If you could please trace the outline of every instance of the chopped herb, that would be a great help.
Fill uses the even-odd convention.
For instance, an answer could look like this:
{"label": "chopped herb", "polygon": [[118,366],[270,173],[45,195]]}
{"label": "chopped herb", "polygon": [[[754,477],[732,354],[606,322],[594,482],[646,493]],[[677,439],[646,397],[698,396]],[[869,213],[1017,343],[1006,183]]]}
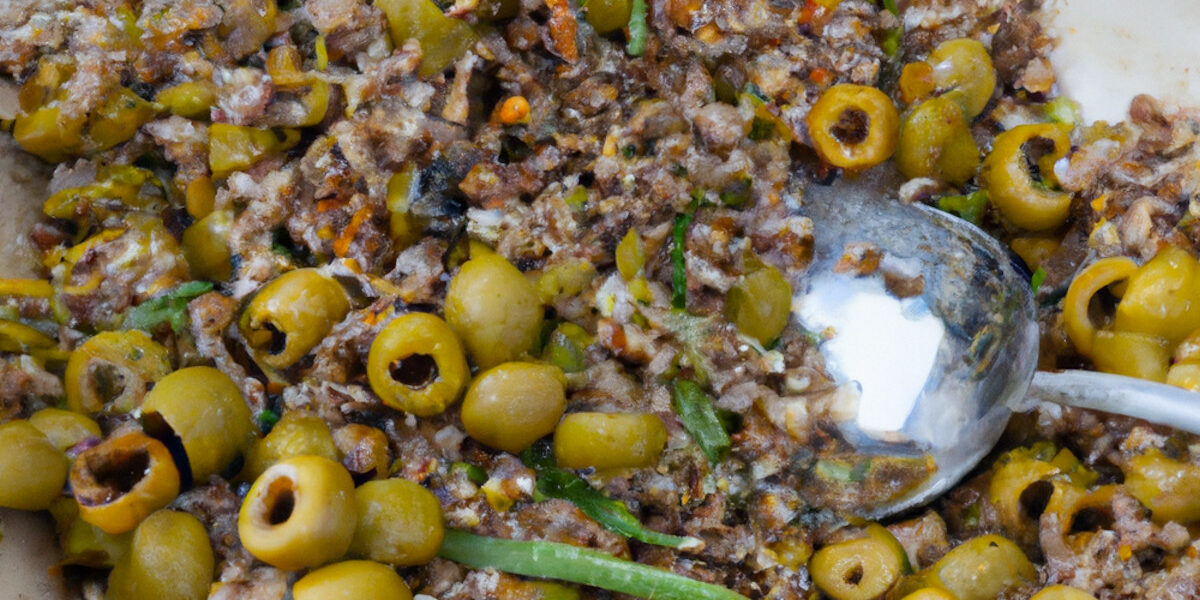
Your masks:
{"label": "chopped herb", "polygon": [[764,93],[757,84],[750,82],[743,87],[743,93],[753,96],[764,103],[768,103],[771,102],[771,97]]}
{"label": "chopped herb", "polygon": [[674,163],[670,170],[671,174],[677,177],[685,177],[688,175],[688,171],[686,167],[678,163]]}
{"label": "chopped herb", "polygon": [[447,528],[439,556],[475,568],[491,568],[514,574],[572,582],[638,597],[660,600],[748,600],[743,596],[721,586],[700,582],[662,569],[615,557],[604,553],[567,544],[541,541],[520,541],[482,536]]}
{"label": "chopped herb", "polygon": [[632,6],[628,26],[630,39],[627,46],[627,52],[632,56],[640,56],[644,53],[646,42],[648,35],[648,30],[645,0],[632,0]]}
{"label": "chopped herb", "polygon": [[672,307],[679,309],[686,309],[687,276],[684,250],[687,230],[693,219],[699,202],[694,198],[687,211],[676,215],[673,231],[673,246],[671,252],[673,270],[672,277]]}
{"label": "chopped herb", "polygon": [[636,154],[636,146],[632,144],[628,144],[622,149],[622,153],[625,158],[629,159],[633,158]]}
{"label": "chopped herb", "polygon": [[212,290],[213,283],[201,281],[192,281],[181,284],[170,290],[143,302],[127,311],[122,325],[123,329],[139,329],[151,332],[164,323],[169,323],[176,334],[181,333],[188,320],[186,308],[190,300]]}
{"label": "chopped herb", "polygon": [[751,195],[753,180],[750,176],[742,176],[724,188],[718,195],[719,199],[724,205],[735,208],[739,208],[747,205],[751,199]]}
{"label": "chopped herb", "polygon": [[896,56],[899,52],[904,31],[903,27],[897,27],[887,31],[881,41],[881,48],[887,56],[892,57]]}
{"label": "chopped herb", "polygon": [[564,196],[564,202],[573,209],[580,210],[584,207],[588,199],[587,189],[581,185],[576,185]]}
{"label": "chopped herb", "polygon": [[1036,295],[1038,292],[1047,275],[1046,271],[1041,267],[1039,266],[1033,273],[1030,281],[1033,295]]}
{"label": "chopped herb", "polygon": [[1069,98],[1064,96],[1060,96],[1043,105],[1043,109],[1045,116],[1054,122],[1072,126],[1079,124],[1082,120],[1080,106],[1076,102]]}
{"label": "chopped herb", "polygon": [[452,473],[457,472],[462,472],[467,478],[470,481],[476,485],[483,485],[488,479],[486,472],[479,466],[463,462],[454,462],[450,469]]}
{"label": "chopped herb", "polygon": [[711,464],[717,464],[732,445],[727,433],[710,398],[697,383],[686,379],[676,379],[672,385],[673,407],[684,427],[696,442]]}
{"label": "chopped herb", "polygon": [[882,4],[884,8],[890,12],[895,15],[899,15],[899,10],[895,0],[882,0]]}
{"label": "chopped herb", "polygon": [[260,430],[265,434],[269,433],[272,428],[277,424],[280,419],[280,415],[272,409],[266,409],[258,414],[257,419]]}
{"label": "chopped herb", "polygon": [[700,547],[701,542],[695,538],[668,535],[645,528],[629,511],[625,504],[618,500],[610,499],[571,471],[555,467],[548,444],[537,444],[522,453],[521,458],[526,465],[537,472],[536,490],[544,497],[567,500],[577,506],[582,512],[605,528],[618,534],[650,544],[683,550]]}
{"label": "chopped herb", "polygon": [[982,189],[966,195],[945,196],[937,199],[937,207],[941,210],[952,213],[973,224],[978,225],[985,211],[988,201],[988,193]]}
{"label": "chopped herb", "polygon": [[775,130],[775,124],[767,120],[755,117],[752,122],[751,128],[748,134],[748,138],[755,141],[759,141],[769,139],[771,135]]}

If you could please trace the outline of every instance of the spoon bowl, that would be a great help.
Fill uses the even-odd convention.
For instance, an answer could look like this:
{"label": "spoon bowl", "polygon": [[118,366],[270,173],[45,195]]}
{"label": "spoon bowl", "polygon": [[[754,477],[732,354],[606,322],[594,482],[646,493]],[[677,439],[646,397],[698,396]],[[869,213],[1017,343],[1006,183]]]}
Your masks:
{"label": "spoon bowl", "polygon": [[[813,262],[795,303],[800,323],[826,340],[821,345],[827,369],[839,385],[830,412],[844,438],[860,453],[878,456],[930,456],[937,467],[934,474],[903,495],[863,509],[867,516],[878,517],[924,503],[952,487],[989,452],[1002,433],[1011,412],[1009,405],[1024,397],[1036,367],[1038,335],[1028,275],[1012,261],[1003,245],[966,221],[920,204],[908,205],[881,195],[878,190],[888,189],[878,177],[865,177],[809,189],[800,212],[814,223]],[[842,260],[848,249],[858,260]]]}

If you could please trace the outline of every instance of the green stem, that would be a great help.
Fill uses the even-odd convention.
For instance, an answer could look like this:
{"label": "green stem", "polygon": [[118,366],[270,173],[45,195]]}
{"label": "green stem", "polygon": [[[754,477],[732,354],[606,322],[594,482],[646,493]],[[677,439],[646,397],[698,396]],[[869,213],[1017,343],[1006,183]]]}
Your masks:
{"label": "green stem", "polygon": [[447,529],[439,556],[475,568],[492,568],[514,574],[567,581],[639,597],[660,600],[747,600],[746,597],[720,586],[700,582],[665,570],[618,558],[596,551],[565,544],[541,541],[520,541],[480,536],[459,530]]}

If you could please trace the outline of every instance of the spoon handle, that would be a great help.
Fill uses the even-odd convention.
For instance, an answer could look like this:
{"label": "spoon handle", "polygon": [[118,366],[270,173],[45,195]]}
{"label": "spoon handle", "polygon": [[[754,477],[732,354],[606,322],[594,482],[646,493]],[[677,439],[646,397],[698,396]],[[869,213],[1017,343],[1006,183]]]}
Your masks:
{"label": "spoon handle", "polygon": [[1200,394],[1172,386],[1123,376],[1080,370],[1068,370],[1060,372],[1036,372],[1025,399],[1016,403],[1014,410],[1030,410],[1037,400],[1129,416],[1200,435]]}

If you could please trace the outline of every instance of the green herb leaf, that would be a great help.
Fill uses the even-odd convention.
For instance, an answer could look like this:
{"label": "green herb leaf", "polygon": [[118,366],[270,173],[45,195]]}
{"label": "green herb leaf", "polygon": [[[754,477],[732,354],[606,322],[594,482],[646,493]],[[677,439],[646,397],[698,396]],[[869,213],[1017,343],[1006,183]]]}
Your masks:
{"label": "green herb leaf", "polygon": [[1031,283],[1032,292],[1035,296],[1038,292],[1047,275],[1046,271],[1040,266],[1033,272],[1030,283]]}
{"label": "green herb leaf", "polygon": [[881,48],[887,56],[892,57],[896,56],[899,52],[904,31],[903,27],[897,27],[887,31],[881,41]]}
{"label": "green herb leaf", "polygon": [[280,419],[280,415],[272,409],[266,409],[258,414],[257,419],[260,430],[265,434],[269,433],[272,428],[277,424]]}
{"label": "green herb leaf", "polygon": [[673,231],[673,246],[671,252],[673,270],[672,275],[672,298],[671,303],[674,308],[681,309],[686,309],[687,276],[684,251],[685,247],[687,230],[693,219],[698,203],[694,198],[686,212],[676,215]]}
{"label": "green herb leaf", "polygon": [[632,56],[638,57],[644,53],[646,42],[648,35],[648,29],[645,0],[632,0],[632,4],[630,18],[628,24],[630,39],[627,46],[627,52]]}
{"label": "green herb leaf", "polygon": [[181,333],[188,320],[186,308],[190,300],[212,290],[213,283],[201,281],[192,281],[181,284],[164,293],[143,302],[127,311],[122,325],[123,329],[139,329],[150,332],[165,322],[170,324],[175,333]]}
{"label": "green herb leaf", "polygon": [[478,486],[487,482],[488,478],[487,473],[479,466],[463,462],[453,462],[450,468],[450,472],[461,472],[466,476],[468,480]]}
{"label": "green herb leaf", "polygon": [[684,427],[696,442],[711,464],[719,462],[731,447],[731,441],[709,397],[697,383],[686,379],[676,379],[672,385],[673,407]]}
{"label": "green herb leaf", "polygon": [[439,556],[475,568],[492,568],[512,574],[567,581],[642,598],[652,598],[656,600],[749,600],[743,596],[723,587],[698,581],[658,568],[622,559],[597,551],[566,544],[541,541],[520,541],[482,536],[447,528]]}
{"label": "green herb leaf", "polygon": [[945,196],[937,199],[937,207],[941,210],[952,213],[973,224],[978,225],[985,211],[988,201],[988,193],[982,189],[967,195]]}
{"label": "green herb leaf", "polygon": [[895,15],[899,15],[899,10],[895,0],[882,0],[882,4],[884,8],[890,12]]}
{"label": "green herb leaf", "polygon": [[1043,109],[1045,116],[1054,122],[1073,126],[1078,125],[1082,120],[1080,105],[1066,96],[1060,96],[1043,105]]}
{"label": "green herb leaf", "polygon": [[536,489],[543,497],[567,500],[577,506],[582,512],[605,528],[618,534],[650,544],[664,546],[683,550],[700,546],[701,542],[695,538],[668,535],[645,528],[629,511],[624,503],[609,498],[571,471],[556,467],[549,444],[536,444],[520,454],[522,461],[537,473]]}

